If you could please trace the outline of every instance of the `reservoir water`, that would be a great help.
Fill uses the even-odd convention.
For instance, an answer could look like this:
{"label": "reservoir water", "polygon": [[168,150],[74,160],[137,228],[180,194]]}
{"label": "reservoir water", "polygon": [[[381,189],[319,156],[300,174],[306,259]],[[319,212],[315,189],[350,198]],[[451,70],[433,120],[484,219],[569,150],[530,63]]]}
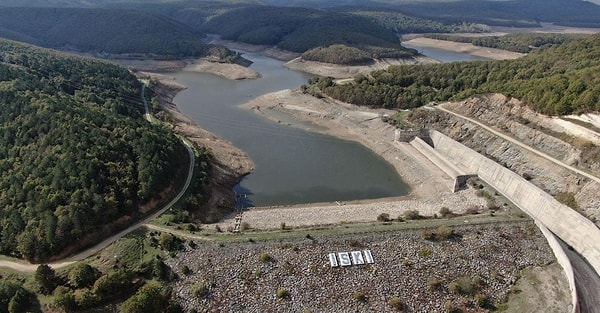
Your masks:
{"label": "reservoir water", "polygon": [[462,52],[458,52],[441,49],[437,48],[416,46],[410,44],[402,43],[403,46],[417,50],[420,53],[426,56],[433,58],[442,62],[468,61],[489,60],[489,59],[482,57]]}
{"label": "reservoir water", "polygon": [[[297,87],[307,83],[309,75],[284,68],[281,61],[247,52],[244,56],[254,62],[250,68],[261,73],[262,77],[254,80],[232,81],[212,74],[187,72],[177,72],[173,76],[189,88],[180,93],[174,100],[180,110],[195,121],[200,126],[230,141],[249,155],[255,163],[255,171],[246,177],[235,189],[238,193],[248,194],[245,206],[267,206],[380,198],[407,195],[409,188],[386,161],[358,143],[343,140],[275,123],[238,106],[256,97],[271,92]],[[486,59],[468,54],[439,49],[406,45],[443,62],[478,60]]]}
{"label": "reservoir water", "polygon": [[233,81],[214,75],[205,73],[179,72],[172,75],[189,88],[173,99],[180,111],[193,119],[198,125],[230,141],[249,155],[255,164],[255,170],[235,188],[237,192],[248,195],[246,206],[265,206],[380,198],[406,195],[410,189],[396,173],[395,169],[379,156],[357,143],[298,129],[272,122],[239,105],[263,94],[290,88],[295,88],[307,83],[309,75],[283,68],[282,62],[260,55],[248,53],[243,55],[254,62],[250,68],[262,74],[262,78],[253,80]]}

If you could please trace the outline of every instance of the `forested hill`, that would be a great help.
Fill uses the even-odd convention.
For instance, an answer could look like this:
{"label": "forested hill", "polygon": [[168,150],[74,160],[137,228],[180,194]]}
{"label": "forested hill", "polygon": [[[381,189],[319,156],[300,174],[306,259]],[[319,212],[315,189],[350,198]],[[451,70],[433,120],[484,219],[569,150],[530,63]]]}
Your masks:
{"label": "forested hill", "polygon": [[100,52],[112,54],[126,54],[135,53],[174,57],[191,56],[203,56],[211,52],[211,46],[206,44],[202,40],[202,36],[187,26],[162,15],[158,15],[131,10],[107,9],[55,8],[0,8],[0,37],[21,41],[51,48],[66,49],[72,49],[85,52]]}
{"label": "forested hill", "polygon": [[330,78],[322,78],[314,80],[314,85],[327,95],[343,101],[361,105],[402,109],[417,107],[433,101],[444,101],[454,99],[462,99],[475,94],[494,93],[501,93],[521,99],[528,105],[538,112],[553,115],[559,115],[600,111],[600,34],[595,34],[530,54],[519,59],[498,61],[459,62],[440,64],[405,66],[391,66],[387,70],[371,72],[370,77],[356,76],[354,83],[338,85]]}
{"label": "forested hill", "polygon": [[70,57],[48,50],[6,40],[0,40],[0,254],[22,257],[32,261],[42,261],[69,248],[93,243],[117,228],[127,225],[138,213],[139,205],[147,202],[175,181],[175,176],[187,163],[187,152],[178,139],[167,128],[148,123],[142,118],[141,84],[125,69],[109,64],[82,58]]}
{"label": "forested hill", "polygon": [[304,52],[315,47],[326,47],[332,45],[342,45],[363,49],[369,47],[385,48],[387,54],[390,49],[411,53],[411,51],[402,47],[395,32],[382,26],[368,18],[351,14],[304,8],[295,8],[252,5],[228,10],[220,14],[216,14],[201,26],[201,30],[208,33],[216,33],[227,39],[253,44],[275,45],[282,49],[297,52]]}
{"label": "forested hill", "polygon": [[285,0],[262,0],[273,5],[289,6],[322,7],[350,6],[374,8],[380,8],[382,12],[393,10],[398,10],[409,16],[431,19],[442,22],[451,23],[460,23],[464,22],[479,23],[490,25],[512,26],[519,27],[535,26],[542,22],[546,22],[572,26],[591,27],[600,27],[600,8],[598,1],[572,0],[508,0],[504,1],[488,0],[468,0],[450,1],[428,0],[297,0],[290,1]]}

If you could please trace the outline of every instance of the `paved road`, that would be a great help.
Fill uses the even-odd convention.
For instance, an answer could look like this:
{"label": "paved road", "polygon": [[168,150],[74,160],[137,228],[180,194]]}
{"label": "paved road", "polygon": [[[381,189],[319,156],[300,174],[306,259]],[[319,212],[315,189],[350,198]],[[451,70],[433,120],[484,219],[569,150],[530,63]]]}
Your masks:
{"label": "paved road", "polygon": [[458,117],[473,123],[487,130],[497,136],[501,138],[517,145],[548,160],[556,164],[583,176],[600,183],[600,178],[567,164],[549,155],[535,149],[517,140],[486,125],[476,120],[459,114],[439,106],[435,106],[436,109],[440,110]]}
{"label": "paved road", "polygon": [[[96,245],[77,254],[56,262],[48,264],[55,269],[67,266],[75,262],[89,257],[95,254],[120,238],[145,225],[172,207],[186,192],[191,182],[195,164],[195,158],[193,149],[186,140],[182,140],[187,149],[190,160],[185,183],[181,191],[167,204],[162,208],[139,222],[116,234],[104,240]],[[0,260],[0,267],[4,267],[23,272],[34,272],[37,268],[39,264],[33,264],[23,261],[18,261]],[[142,99],[143,99],[146,111],[146,115],[149,115],[148,106],[145,97],[145,86],[142,87]],[[150,117],[146,116],[146,120]]]}
{"label": "paved road", "polygon": [[600,279],[594,270],[584,258],[575,251],[569,248],[568,245],[561,240],[560,242],[568,256],[573,268],[576,288],[579,301],[580,311],[582,313],[600,313]]}
{"label": "paved road", "polygon": [[[600,277],[593,267],[578,253],[572,249],[567,249],[565,244],[564,250],[565,250],[573,267],[575,280],[581,313],[600,313]],[[600,183],[600,178],[587,173],[562,162],[548,155],[522,143],[521,142],[494,129],[478,121],[438,106],[435,108],[471,122],[487,130],[495,135],[519,146],[561,166]]]}

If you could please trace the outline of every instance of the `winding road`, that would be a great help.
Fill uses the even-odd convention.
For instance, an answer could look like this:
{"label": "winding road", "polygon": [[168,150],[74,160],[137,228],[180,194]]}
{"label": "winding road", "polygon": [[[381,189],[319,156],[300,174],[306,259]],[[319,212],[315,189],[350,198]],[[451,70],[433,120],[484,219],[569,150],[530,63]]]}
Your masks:
{"label": "winding road", "polygon": [[[112,235],[96,245],[64,259],[59,261],[47,264],[56,269],[64,267],[83,259],[90,257],[122,237],[144,226],[172,207],[177,202],[181,199],[188,189],[192,179],[195,165],[195,157],[193,149],[187,141],[183,139],[181,140],[187,149],[190,160],[185,183],[180,192],[167,204],[159,210],[133,225],[116,234]],[[25,272],[34,272],[37,268],[39,264],[34,264],[24,261],[0,260],[0,267],[9,268],[16,271]],[[145,96],[145,92],[146,86],[143,84],[141,96],[143,100],[145,108],[145,112],[144,116],[150,123],[152,118],[149,109]]]}

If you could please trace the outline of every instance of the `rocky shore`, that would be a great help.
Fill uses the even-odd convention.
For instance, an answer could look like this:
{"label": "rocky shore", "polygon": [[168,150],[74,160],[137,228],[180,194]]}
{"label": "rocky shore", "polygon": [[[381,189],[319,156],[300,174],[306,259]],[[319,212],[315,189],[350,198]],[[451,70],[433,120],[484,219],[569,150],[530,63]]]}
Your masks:
{"label": "rocky shore", "polygon": [[[400,308],[405,312],[448,312],[449,307],[460,307],[466,312],[486,312],[510,294],[512,286],[520,276],[520,270],[526,267],[548,265],[555,259],[544,238],[531,222],[515,223],[456,227],[450,239],[437,241],[424,239],[422,231],[386,232],[348,235],[307,236],[301,239],[215,243],[204,241],[166,261],[179,276],[174,288],[174,298],[189,312],[362,312],[394,312]],[[328,259],[328,253],[360,251],[370,249],[375,264],[331,268]],[[559,297],[541,304],[542,308],[555,312],[567,312]],[[567,286],[563,279],[562,286]]]}
{"label": "rocky shore", "polygon": [[[530,266],[544,266],[553,262],[554,258],[545,240],[531,223],[521,222],[515,224],[484,226],[466,226],[454,229],[459,235],[450,240],[436,241],[424,240],[420,231],[374,233],[299,239],[218,243],[204,242],[167,261],[181,278],[175,283],[174,296],[189,312],[239,311],[244,312],[332,312],[347,311],[386,312],[395,310],[398,302],[408,312],[446,312],[449,306],[463,307],[467,312],[488,311],[490,307],[481,307],[475,303],[485,298],[490,305],[507,296],[521,269]],[[244,213],[244,221],[254,228],[273,229],[284,223],[288,226],[329,225],[350,222],[374,221],[380,213],[388,213],[393,219],[410,209],[426,215],[437,213],[444,206],[457,213],[486,206],[485,200],[470,189],[452,194],[449,188],[450,179],[407,144],[394,141],[394,129],[380,118],[391,111],[366,109],[326,99],[317,99],[292,89],[261,96],[245,105],[268,118],[296,127],[308,127],[304,120],[315,124],[313,129],[361,143],[386,159],[412,188],[409,196],[401,198],[274,208],[254,208]],[[220,164],[219,171],[229,178],[222,181],[220,199],[227,199],[235,181],[251,171],[253,164],[244,153],[218,137],[201,129],[178,111],[172,103],[172,98],[183,87],[165,76],[153,76],[159,83],[157,93],[162,100],[161,105],[174,121],[175,129],[211,150]],[[328,253],[371,249],[376,264],[331,269],[326,258]],[[554,301],[533,301],[544,306],[539,310],[564,311],[568,302],[566,282],[562,279],[551,291],[541,291],[540,299],[546,297]],[[475,294],[462,294],[452,285],[475,277],[482,283]],[[231,225],[234,220],[225,220],[221,228]],[[552,275],[560,276],[560,269],[555,268]]]}

